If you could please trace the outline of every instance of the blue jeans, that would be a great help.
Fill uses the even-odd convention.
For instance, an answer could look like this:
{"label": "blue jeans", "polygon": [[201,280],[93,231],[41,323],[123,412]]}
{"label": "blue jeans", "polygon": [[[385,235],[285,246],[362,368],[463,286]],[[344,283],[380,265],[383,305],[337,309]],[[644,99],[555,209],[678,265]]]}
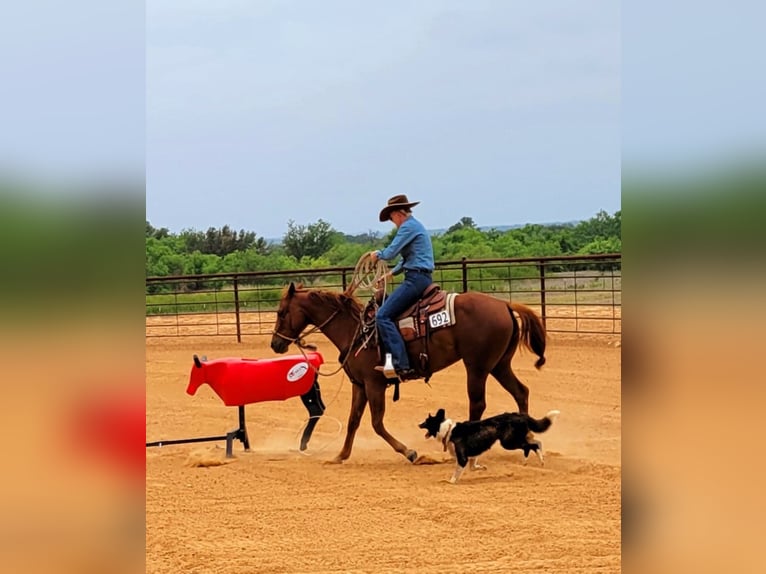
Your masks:
{"label": "blue jeans", "polygon": [[397,370],[409,369],[410,365],[405,345],[395,322],[397,317],[418,300],[427,287],[432,283],[431,274],[416,272],[405,271],[405,279],[386,299],[382,306],[378,310],[376,317],[377,326],[384,351],[391,352],[394,366]]}

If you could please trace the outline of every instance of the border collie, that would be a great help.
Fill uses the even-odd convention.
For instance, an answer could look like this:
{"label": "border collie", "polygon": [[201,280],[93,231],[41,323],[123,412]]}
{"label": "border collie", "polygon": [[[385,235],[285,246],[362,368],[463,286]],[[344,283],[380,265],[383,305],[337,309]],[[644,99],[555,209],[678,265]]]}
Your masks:
{"label": "border collie", "polygon": [[445,450],[449,450],[456,460],[456,468],[449,483],[456,484],[465,468],[470,462],[472,470],[485,468],[477,464],[477,457],[491,448],[496,441],[500,441],[501,446],[507,450],[523,449],[525,464],[530,451],[534,451],[542,464],[544,464],[542,443],[534,438],[533,432],[545,432],[552,424],[559,411],[555,410],[550,411],[541,419],[535,419],[529,415],[516,413],[505,413],[481,420],[456,423],[446,417],[444,409],[439,409],[435,415],[429,414],[425,421],[419,424],[419,428],[427,430],[426,438],[433,437],[442,442]]}

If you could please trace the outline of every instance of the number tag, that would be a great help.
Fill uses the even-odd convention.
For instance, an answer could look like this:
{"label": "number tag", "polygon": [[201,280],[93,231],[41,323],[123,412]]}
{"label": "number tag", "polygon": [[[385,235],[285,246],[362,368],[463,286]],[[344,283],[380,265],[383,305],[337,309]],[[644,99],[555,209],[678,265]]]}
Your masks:
{"label": "number tag", "polygon": [[432,314],[428,317],[430,328],[436,328],[445,326],[449,324],[449,316],[446,310],[443,310],[436,313]]}

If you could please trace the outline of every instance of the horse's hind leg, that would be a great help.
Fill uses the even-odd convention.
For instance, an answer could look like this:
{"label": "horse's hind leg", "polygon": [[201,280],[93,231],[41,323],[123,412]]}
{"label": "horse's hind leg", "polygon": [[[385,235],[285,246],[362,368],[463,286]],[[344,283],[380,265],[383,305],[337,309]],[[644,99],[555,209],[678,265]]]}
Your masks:
{"label": "horse's hind leg", "polygon": [[501,385],[506,390],[513,396],[518,406],[520,414],[528,414],[528,404],[529,390],[517,377],[510,368],[510,357],[505,357],[495,367],[491,372],[493,376]]}
{"label": "horse's hind leg", "polygon": [[390,434],[385,427],[383,421],[385,410],[385,386],[378,386],[371,387],[369,384],[366,388],[367,396],[369,400],[372,423],[375,432],[385,440],[394,450],[407,458],[410,462],[414,462],[417,457],[417,451],[409,449]]}
{"label": "horse's hind leg", "polygon": [[487,372],[467,367],[467,378],[468,376],[467,386],[469,401],[469,421],[475,421],[480,420],[486,408],[486,384]]}
{"label": "horse's hind leg", "polygon": [[350,412],[348,420],[346,437],[342,448],[340,452],[331,462],[336,463],[340,463],[349,458],[352,448],[356,432],[358,428],[368,400],[364,386],[355,382],[352,386],[352,399]]}

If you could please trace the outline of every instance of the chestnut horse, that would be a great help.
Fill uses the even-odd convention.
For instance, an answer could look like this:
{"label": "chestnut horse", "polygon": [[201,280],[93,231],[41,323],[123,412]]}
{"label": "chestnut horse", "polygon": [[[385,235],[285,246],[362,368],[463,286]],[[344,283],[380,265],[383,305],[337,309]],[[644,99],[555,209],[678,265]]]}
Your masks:
{"label": "chestnut horse", "polygon": [[[538,356],[535,366],[539,369],[545,362],[546,331],[540,318],[529,308],[520,304],[506,302],[480,292],[469,292],[455,296],[455,325],[432,331],[428,336],[429,368],[434,373],[462,359],[466,369],[470,420],[480,420],[486,406],[485,397],[486,378],[490,374],[513,396],[521,413],[528,413],[528,389],[511,370],[511,360],[520,343]],[[390,434],[384,426],[385,392],[391,381],[374,368],[380,361],[377,347],[359,348],[359,337],[363,324],[363,306],[355,297],[326,290],[306,289],[291,283],[282,296],[270,346],[276,353],[285,353],[292,342],[302,347],[302,332],[309,325],[322,332],[340,351],[340,362],[353,384],[351,408],[343,447],[333,462],[340,463],[350,456],[355,435],[365,408],[369,401],[373,429],[396,451],[412,462],[418,457],[416,451],[409,449]]]}

